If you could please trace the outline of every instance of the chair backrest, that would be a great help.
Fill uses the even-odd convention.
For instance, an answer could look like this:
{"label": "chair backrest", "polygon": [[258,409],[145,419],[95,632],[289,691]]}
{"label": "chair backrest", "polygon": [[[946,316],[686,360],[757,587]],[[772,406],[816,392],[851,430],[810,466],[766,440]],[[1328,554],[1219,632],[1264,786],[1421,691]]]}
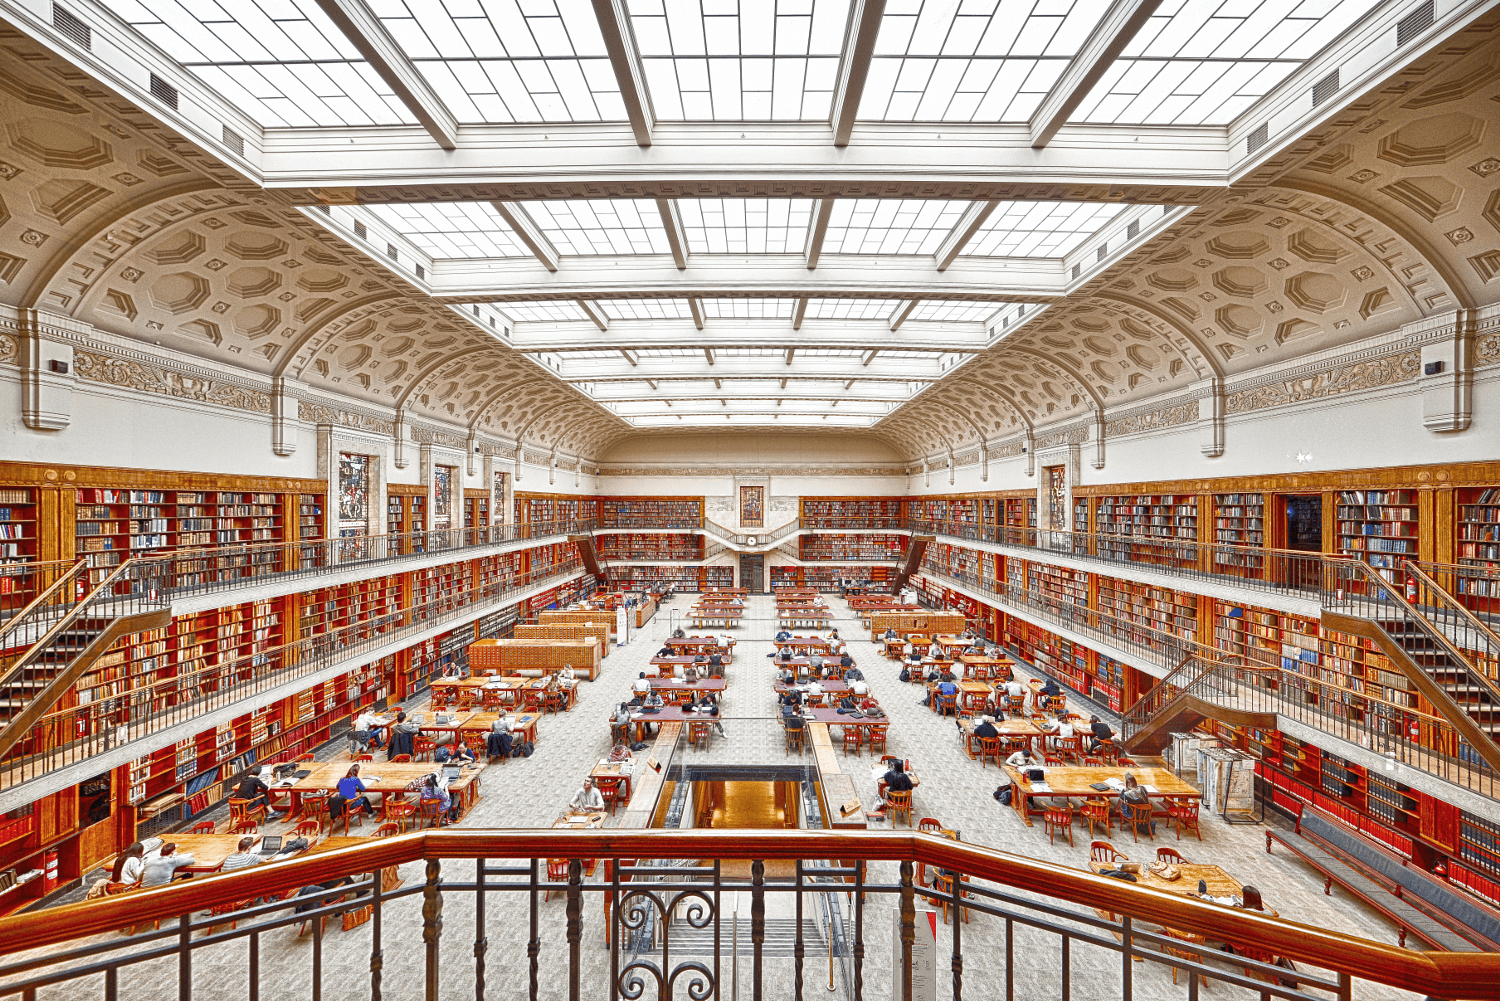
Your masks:
{"label": "chair backrest", "polygon": [[356,762],[374,762],[374,757],[370,754],[360,754],[352,760]]}
{"label": "chair backrest", "polygon": [[943,826],[937,819],[928,817],[920,819],[917,826],[919,831],[936,833],[942,830]]}
{"label": "chair backrest", "polygon": [[298,755],[296,759],[296,763],[313,762],[315,759],[315,755],[310,752],[306,752]]}
{"label": "chair backrest", "polygon": [[1090,861],[1108,863],[1120,860],[1129,860],[1127,856],[1117,850],[1110,842],[1099,840],[1092,840],[1090,847]]}
{"label": "chair backrest", "polygon": [[388,822],[382,824],[376,831],[374,836],[378,838],[394,835],[399,833],[400,829],[398,824]]}
{"label": "chair backrest", "polygon": [[409,754],[398,754],[389,760],[393,763],[410,763],[413,757]]}
{"label": "chair backrest", "polygon": [[210,820],[198,822],[192,829],[192,834],[211,834],[215,833],[216,827],[215,822]]}
{"label": "chair backrest", "polygon": [[1150,819],[1151,809],[1149,802],[1139,803],[1132,803],[1122,798],[1118,801],[1121,815],[1132,822],[1144,822]]}
{"label": "chair backrest", "polygon": [[568,876],[569,861],[566,859],[548,859],[547,864],[547,878],[552,881],[559,881],[566,880]]}
{"label": "chair backrest", "polygon": [[230,798],[227,800],[229,808],[231,820],[236,821],[242,820],[245,817],[250,801],[244,799]]}
{"label": "chair backrest", "polygon": [[309,835],[316,837],[320,830],[320,825],[318,821],[314,820],[305,820],[298,823],[294,830],[294,836],[299,837]]}
{"label": "chair backrest", "polygon": [[912,790],[892,791],[888,790],[886,796],[888,803],[894,808],[905,810],[910,810],[911,806]]}
{"label": "chair backrest", "polygon": [[1184,862],[1183,856],[1175,849],[1166,847],[1158,848],[1156,853],[1158,861],[1167,862],[1174,864],[1180,864]]}
{"label": "chair backrest", "polygon": [[259,827],[256,821],[248,819],[242,819],[233,825],[232,829],[227,833],[234,834],[245,834],[258,833]]}

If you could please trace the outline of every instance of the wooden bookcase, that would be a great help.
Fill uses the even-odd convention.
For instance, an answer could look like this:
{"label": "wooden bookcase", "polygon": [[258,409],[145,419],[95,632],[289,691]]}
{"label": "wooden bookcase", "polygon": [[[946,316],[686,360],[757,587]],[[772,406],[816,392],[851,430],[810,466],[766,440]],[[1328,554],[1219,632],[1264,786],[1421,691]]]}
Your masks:
{"label": "wooden bookcase", "polygon": [[[1213,541],[1220,545],[1257,549],[1264,548],[1266,540],[1265,497],[1260,493],[1227,493],[1212,495],[1213,515]],[[1213,556],[1214,572],[1240,576],[1261,577],[1264,572],[1264,557],[1251,553],[1217,550]]]}
{"label": "wooden bookcase", "polygon": [[0,488],[0,564],[30,562],[38,560],[39,526],[37,492],[34,488],[16,487]]}
{"label": "wooden bookcase", "polygon": [[1089,576],[1087,572],[1052,566],[1048,564],[1026,561],[1027,588],[1061,602],[1088,607]]}
{"label": "wooden bookcase", "polygon": [[597,542],[600,558],[637,561],[668,560],[700,560],[704,554],[702,536],[686,533],[607,533],[599,536]]}
{"label": "wooden bookcase", "polygon": [[1198,505],[1196,496],[1184,494],[1164,494],[1160,495],[1117,495],[1100,497],[1095,512],[1099,533],[1114,534],[1194,541],[1198,540]]}
{"label": "wooden bookcase", "polygon": [[902,500],[898,498],[844,497],[802,498],[800,505],[800,516],[804,527],[821,528],[869,527],[873,528],[892,527],[901,517]]}
{"label": "wooden bookcase", "polygon": [[598,503],[598,520],[600,528],[647,529],[696,529],[702,527],[703,513],[703,497],[658,497],[654,498],[599,498]]}
{"label": "wooden bookcase", "polygon": [[481,529],[490,526],[489,497],[485,491],[466,491],[464,499],[464,528],[469,529]]}
{"label": "wooden bookcase", "polygon": [[799,537],[799,558],[806,560],[899,560],[906,549],[906,536],[871,533],[852,534],[805,534]]}
{"label": "wooden bookcase", "polygon": [[1198,631],[1198,599],[1196,595],[1115,578],[1099,576],[1097,586],[1097,610],[1120,619],[1189,640],[1196,640]]}
{"label": "wooden bookcase", "polygon": [[1417,558],[1419,551],[1419,511],[1416,490],[1349,490],[1338,493],[1335,517],[1337,526],[1337,552],[1361,559],[1377,569],[1386,579],[1395,581],[1395,569],[1403,557]]}

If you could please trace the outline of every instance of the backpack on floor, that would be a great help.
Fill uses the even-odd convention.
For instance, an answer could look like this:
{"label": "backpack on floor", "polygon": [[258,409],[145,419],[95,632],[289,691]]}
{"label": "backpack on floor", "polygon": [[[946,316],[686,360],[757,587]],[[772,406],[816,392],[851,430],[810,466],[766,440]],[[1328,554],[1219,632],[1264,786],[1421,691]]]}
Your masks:
{"label": "backpack on floor", "polygon": [[907,668],[903,668],[898,677],[900,682],[904,683],[908,683],[911,679],[909,670]]}
{"label": "backpack on floor", "polygon": [[994,798],[1002,805],[1009,806],[1012,800],[1012,788],[1009,786],[1003,786],[997,788],[993,794]]}
{"label": "backpack on floor", "polygon": [[519,752],[522,757],[530,757],[534,752],[534,746],[532,741],[524,741],[519,746]]}

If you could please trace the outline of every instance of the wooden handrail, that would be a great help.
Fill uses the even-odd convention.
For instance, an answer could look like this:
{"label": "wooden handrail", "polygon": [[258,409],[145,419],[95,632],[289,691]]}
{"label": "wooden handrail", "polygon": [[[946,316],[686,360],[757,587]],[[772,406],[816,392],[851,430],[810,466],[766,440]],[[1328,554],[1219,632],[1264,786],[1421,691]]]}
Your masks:
{"label": "wooden handrail", "polygon": [[74,581],[81,570],[85,568],[87,562],[81,558],[69,566],[55,581],[40,593],[29,603],[0,625],[0,649],[4,649],[7,635],[15,628],[35,609],[51,599],[60,589]]}
{"label": "wooden handrail", "polygon": [[1434,579],[1421,569],[1417,561],[1403,561],[1407,572],[1412,574],[1432,591],[1442,596],[1455,612],[1465,621],[1468,626],[1486,638],[1495,650],[1500,651],[1500,637],[1481,619],[1455,598],[1445,589],[1436,583]]}
{"label": "wooden handrail", "polygon": [[309,885],[323,880],[424,859],[545,858],[860,859],[870,861],[911,861],[962,872],[975,878],[1180,929],[1261,948],[1310,965],[1432,996],[1500,1001],[1500,953],[1422,953],[1246,911],[1148,890],[1089,872],[921,833],[754,830],[654,831],[448,830],[408,834],[288,862],[111,898],[0,918],[0,954],[12,954],[84,939],[131,925]]}

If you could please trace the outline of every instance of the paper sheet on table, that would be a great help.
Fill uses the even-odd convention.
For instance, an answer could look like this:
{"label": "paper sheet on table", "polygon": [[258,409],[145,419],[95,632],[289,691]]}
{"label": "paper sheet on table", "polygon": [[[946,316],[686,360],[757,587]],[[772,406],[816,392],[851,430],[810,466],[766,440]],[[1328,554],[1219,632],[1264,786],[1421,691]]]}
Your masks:
{"label": "paper sheet on table", "polygon": [[1047,793],[1051,792],[1050,786],[1046,781],[1034,780],[1029,783],[1030,792],[1039,793]]}

